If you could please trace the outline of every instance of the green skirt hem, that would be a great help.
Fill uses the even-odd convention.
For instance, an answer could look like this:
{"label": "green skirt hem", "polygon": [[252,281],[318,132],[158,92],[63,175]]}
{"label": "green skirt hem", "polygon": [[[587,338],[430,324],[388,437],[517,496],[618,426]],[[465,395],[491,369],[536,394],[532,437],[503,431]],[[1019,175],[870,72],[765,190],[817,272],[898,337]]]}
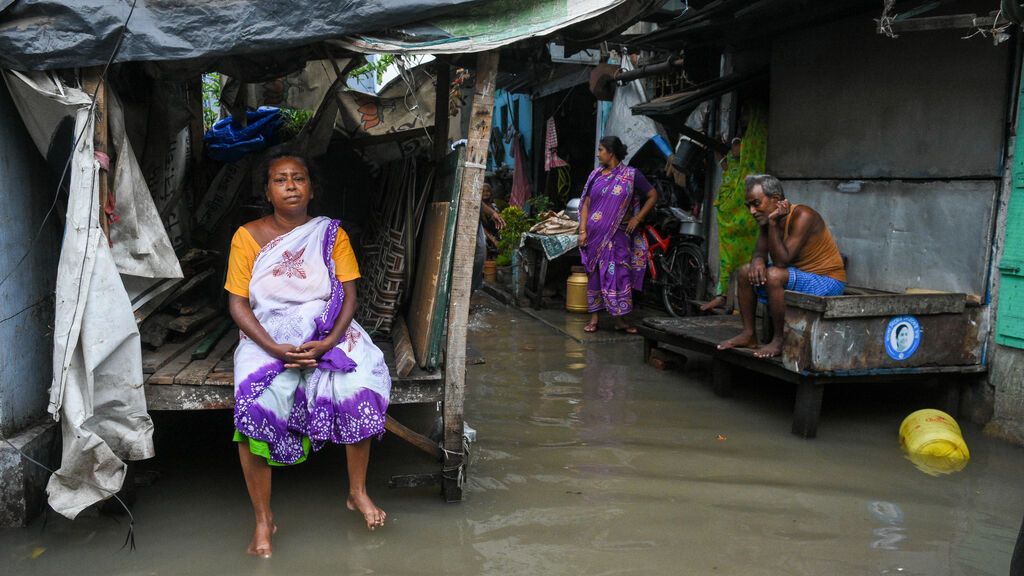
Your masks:
{"label": "green skirt hem", "polygon": [[303,437],[303,454],[296,462],[289,464],[276,461],[270,456],[270,451],[269,446],[266,442],[248,437],[237,430],[234,431],[233,441],[241,443],[247,442],[251,453],[266,459],[269,465],[274,466],[287,466],[304,462],[307,458],[311,449],[310,441],[308,437]]}

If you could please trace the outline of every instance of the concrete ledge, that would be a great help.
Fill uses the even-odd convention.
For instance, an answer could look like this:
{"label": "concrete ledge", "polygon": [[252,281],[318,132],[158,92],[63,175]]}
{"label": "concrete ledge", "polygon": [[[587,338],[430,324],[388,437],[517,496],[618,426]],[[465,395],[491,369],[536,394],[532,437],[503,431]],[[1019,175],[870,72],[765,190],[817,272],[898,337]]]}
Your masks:
{"label": "concrete ledge", "polygon": [[991,437],[997,438],[1018,446],[1024,446],[1024,424],[1016,421],[1003,418],[995,418],[984,427],[984,433]]}
{"label": "concrete ledge", "polygon": [[[0,441],[0,528],[11,527],[22,527],[43,510],[46,500],[45,488],[49,477],[49,472],[22,457],[19,452],[6,443]],[[16,447],[32,458],[54,469],[59,468],[60,450],[60,429],[57,423],[48,418],[7,439]]]}

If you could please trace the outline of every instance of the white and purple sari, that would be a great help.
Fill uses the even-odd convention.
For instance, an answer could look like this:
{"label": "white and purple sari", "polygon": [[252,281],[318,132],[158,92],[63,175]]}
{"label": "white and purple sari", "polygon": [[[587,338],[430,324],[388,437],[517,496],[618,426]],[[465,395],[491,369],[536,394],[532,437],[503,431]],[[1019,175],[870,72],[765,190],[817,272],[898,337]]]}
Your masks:
{"label": "white and purple sari", "polygon": [[[284,369],[284,362],[271,356],[252,340],[242,334],[234,355],[235,401],[234,423],[238,433],[267,444],[270,458],[276,463],[291,464],[305,458],[304,439],[316,450],[328,442],[351,444],[383,434],[386,409],[389,403],[391,380],[383,355],[363,329],[353,320],[337,346],[324,355],[316,368]],[[345,296],[343,286],[336,276],[332,254],[340,222],[319,216],[273,240],[262,248],[255,260],[249,287],[249,301],[256,318],[277,343],[296,345],[325,338],[331,331],[340,313]]]}

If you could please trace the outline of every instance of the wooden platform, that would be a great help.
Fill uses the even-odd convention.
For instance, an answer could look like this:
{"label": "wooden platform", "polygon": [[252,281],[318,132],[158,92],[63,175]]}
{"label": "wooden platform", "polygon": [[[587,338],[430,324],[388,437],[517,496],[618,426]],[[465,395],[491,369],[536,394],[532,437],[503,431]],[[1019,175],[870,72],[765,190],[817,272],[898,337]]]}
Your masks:
{"label": "wooden platform", "polygon": [[713,360],[713,386],[716,393],[725,397],[731,393],[735,368],[745,369],[796,384],[797,394],[794,410],[792,432],[805,438],[816,437],[825,383],[831,385],[878,381],[908,382],[915,381],[946,386],[946,404],[943,408],[955,416],[959,403],[960,389],[965,379],[986,371],[984,365],[933,366],[906,368],[884,368],[827,372],[793,371],[787,369],[779,358],[762,359],[754,357],[752,349],[717,350],[717,344],[738,334],[743,329],[739,315],[680,318],[660,317],[645,319],[639,328],[644,340],[644,358],[649,359],[652,350],[663,344],[708,355]]}
{"label": "wooden platform", "polygon": [[[179,342],[168,343],[155,350],[144,350],[142,356],[145,391],[149,410],[183,410],[228,409],[234,406],[233,352],[238,340],[238,329],[215,326]],[[441,371],[430,373],[415,367],[408,376],[400,378],[396,375],[393,350],[390,341],[374,342],[380,348],[391,371],[392,383],[391,405],[436,402],[444,400]],[[201,358],[204,344],[209,353]]]}

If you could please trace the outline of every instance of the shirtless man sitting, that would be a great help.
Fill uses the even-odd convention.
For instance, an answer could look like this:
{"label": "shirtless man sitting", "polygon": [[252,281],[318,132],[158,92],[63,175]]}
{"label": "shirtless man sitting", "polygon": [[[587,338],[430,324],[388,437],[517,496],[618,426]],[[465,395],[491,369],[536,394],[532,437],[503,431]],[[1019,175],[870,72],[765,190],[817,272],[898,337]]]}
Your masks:
{"label": "shirtless man sitting", "polygon": [[[747,176],[745,181],[746,205],[761,229],[752,261],[738,269],[740,285],[738,297],[744,330],[738,335],[719,344],[717,349],[742,348],[759,348],[754,328],[757,301],[767,303],[774,328],[773,340],[755,352],[755,356],[762,358],[774,357],[781,353],[785,312],[785,290],[801,292],[821,296],[834,296],[843,294],[847,278],[841,255],[831,234],[821,215],[806,205],[792,205],[785,198],[781,184],[777,178],[764,174]],[[742,285],[744,281],[749,282],[749,290]]]}

